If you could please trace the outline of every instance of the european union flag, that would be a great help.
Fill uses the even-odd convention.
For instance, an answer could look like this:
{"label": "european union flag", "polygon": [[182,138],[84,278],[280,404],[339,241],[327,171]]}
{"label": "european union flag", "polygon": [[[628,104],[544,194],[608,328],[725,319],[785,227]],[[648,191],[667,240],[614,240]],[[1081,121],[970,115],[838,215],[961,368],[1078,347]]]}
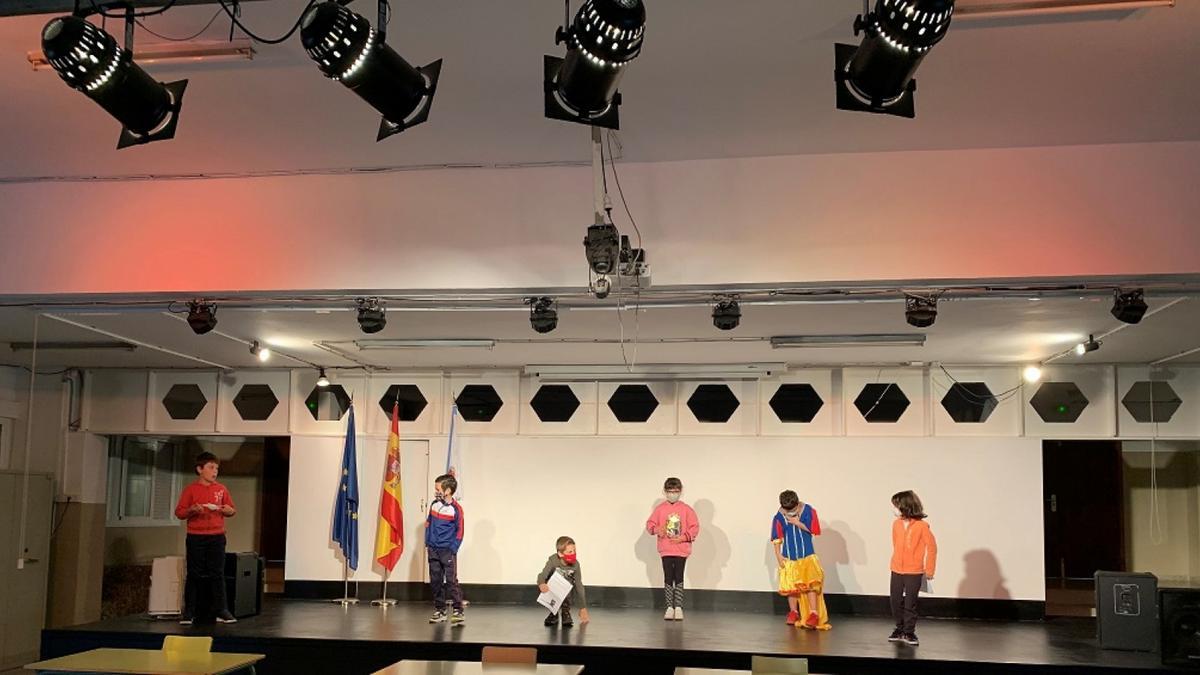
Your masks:
{"label": "european union flag", "polygon": [[358,559],[358,510],[359,500],[356,464],[356,446],[353,402],[349,409],[349,418],[341,468],[341,479],[335,503],[335,510],[332,529],[332,540],[338,544],[350,569],[356,570]]}

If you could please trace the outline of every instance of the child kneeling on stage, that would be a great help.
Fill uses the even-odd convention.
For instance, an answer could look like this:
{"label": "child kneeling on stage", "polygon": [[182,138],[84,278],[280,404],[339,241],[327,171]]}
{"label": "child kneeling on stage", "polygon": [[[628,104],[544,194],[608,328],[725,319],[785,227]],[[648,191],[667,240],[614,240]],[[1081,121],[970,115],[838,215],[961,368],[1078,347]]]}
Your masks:
{"label": "child kneeling on stage", "polygon": [[826,630],[830,628],[823,592],[823,570],[813,548],[813,536],[822,533],[816,511],[811,505],[802,504],[794,491],[786,490],[779,495],[780,508],[773,518],[771,536],[779,568],[779,593],[787,597],[789,612],[785,623],[807,629]]}
{"label": "child kneeling on stage", "polygon": [[586,601],[586,593],[582,578],[581,569],[577,559],[575,542],[570,536],[561,536],[556,541],[556,553],[549,556],[542,570],[538,575],[537,580],[539,591],[545,593],[549,591],[548,583],[553,574],[560,574],[573,585],[572,591],[562,601],[558,615],[552,613],[547,616],[544,622],[545,626],[552,627],[556,625],[560,616],[563,629],[573,626],[573,620],[570,611],[573,601],[578,604],[581,624],[589,623],[589,617]]}

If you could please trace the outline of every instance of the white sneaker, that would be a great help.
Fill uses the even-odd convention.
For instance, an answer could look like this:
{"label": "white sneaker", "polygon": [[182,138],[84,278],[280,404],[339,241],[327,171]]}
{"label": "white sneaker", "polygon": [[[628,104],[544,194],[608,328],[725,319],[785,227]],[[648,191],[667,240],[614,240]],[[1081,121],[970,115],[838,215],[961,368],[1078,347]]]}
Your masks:
{"label": "white sneaker", "polygon": [[665,611],[664,616],[663,615],[664,620],[674,620],[675,616],[675,608],[668,606]]}
{"label": "white sneaker", "polygon": [[679,621],[683,620],[684,616],[683,615],[683,609],[680,607],[674,607],[673,620]]}

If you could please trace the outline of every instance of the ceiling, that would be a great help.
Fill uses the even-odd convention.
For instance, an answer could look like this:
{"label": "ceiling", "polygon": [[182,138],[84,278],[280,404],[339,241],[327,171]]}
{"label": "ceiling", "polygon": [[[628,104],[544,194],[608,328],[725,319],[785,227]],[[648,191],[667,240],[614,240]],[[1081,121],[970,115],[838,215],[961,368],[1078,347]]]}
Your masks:
{"label": "ceiling", "polygon": [[[796,154],[1154,142],[1200,139],[1200,89],[1195,64],[1200,61],[1200,2],[1180,2],[1173,8],[989,20],[958,20],[921,67],[916,120],[835,111],[832,77],[833,41],[854,42],[850,26],[861,6],[858,0],[656,0],[649,4],[646,48],[622,81],[623,157],[636,162]],[[410,0],[395,3],[388,41],[414,64],[446,60],[430,122],[380,144],[374,143],[377,116],[365,103],[319,73],[294,38],[279,46],[261,45],[254,61],[148,66],[152,75],[163,80],[190,78],[177,139],[115,153],[117,123],[50,71],[31,71],[25,53],[36,48],[47,15],[0,18],[0,116],[0,180],[53,176],[97,176],[319,170],[377,166],[498,165],[588,161],[587,129],[542,118],[541,55],[562,52],[552,41],[563,5],[551,0]],[[259,33],[276,37],[297,19],[304,2],[267,0],[243,4],[243,21]],[[180,6],[145,21],[155,31],[176,37],[196,32],[217,10],[212,6]],[[228,37],[229,22],[220,16],[204,38]],[[374,19],[374,4],[361,0],[353,7]],[[138,42],[159,40],[139,30]]]}
{"label": "ceiling", "polygon": [[[154,345],[227,367],[305,367],[305,362],[330,367],[351,367],[357,365],[314,344],[323,341],[370,365],[400,369],[446,367],[519,367],[527,364],[716,363],[787,363],[798,365],[889,364],[916,362],[958,364],[1015,364],[1038,362],[1069,348],[1090,334],[1100,335],[1122,325],[1110,316],[1108,297],[1021,299],[942,300],[936,324],[922,332],[905,324],[901,301],[744,306],[741,326],[727,333],[713,328],[707,307],[643,308],[641,312],[623,311],[620,323],[615,309],[560,309],[558,330],[541,336],[530,329],[527,311],[389,311],[387,328],[371,337],[360,333],[349,302],[345,310],[219,308],[216,332],[195,336],[180,315],[167,315],[165,305],[139,308],[95,308],[54,312],[74,322],[90,325],[120,337]],[[1069,354],[1061,363],[1144,363],[1200,347],[1200,296],[1169,305],[1171,298],[1150,298],[1152,315],[1103,339],[1102,348],[1081,358]],[[42,372],[70,366],[104,367],[195,368],[206,364],[141,346],[134,351],[38,351],[37,368]],[[926,332],[926,346],[810,349],[773,349],[762,339],[773,335]],[[368,338],[483,338],[501,341],[493,348],[430,348],[359,351],[353,341]],[[35,311],[11,307],[0,309],[0,343],[32,341]],[[42,316],[37,328],[40,341],[95,341],[113,338]],[[253,338],[275,346],[277,353],[267,364],[258,363],[244,342]],[[0,364],[30,366],[30,352],[0,347]],[[1200,352],[1172,363],[1200,363]],[[618,340],[625,338],[624,358]]]}

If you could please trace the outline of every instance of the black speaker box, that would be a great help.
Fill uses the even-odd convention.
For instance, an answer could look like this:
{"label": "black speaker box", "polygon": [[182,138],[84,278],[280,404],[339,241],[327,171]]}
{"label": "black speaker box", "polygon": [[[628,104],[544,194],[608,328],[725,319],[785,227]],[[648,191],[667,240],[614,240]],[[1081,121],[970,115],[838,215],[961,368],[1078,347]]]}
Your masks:
{"label": "black speaker box", "polygon": [[1152,574],[1097,571],[1095,577],[1097,624],[1098,638],[1103,649],[1142,651],[1153,651],[1157,649],[1159,636],[1157,603],[1158,599],[1157,578]]}
{"label": "black speaker box", "polygon": [[1160,590],[1162,662],[1166,665],[1186,666],[1200,669],[1200,589],[1168,589]]}
{"label": "black speaker box", "polygon": [[261,610],[264,580],[264,561],[254,552],[243,552],[239,553],[227,553],[225,561],[225,581],[228,607],[233,615],[239,618],[257,615]]}

